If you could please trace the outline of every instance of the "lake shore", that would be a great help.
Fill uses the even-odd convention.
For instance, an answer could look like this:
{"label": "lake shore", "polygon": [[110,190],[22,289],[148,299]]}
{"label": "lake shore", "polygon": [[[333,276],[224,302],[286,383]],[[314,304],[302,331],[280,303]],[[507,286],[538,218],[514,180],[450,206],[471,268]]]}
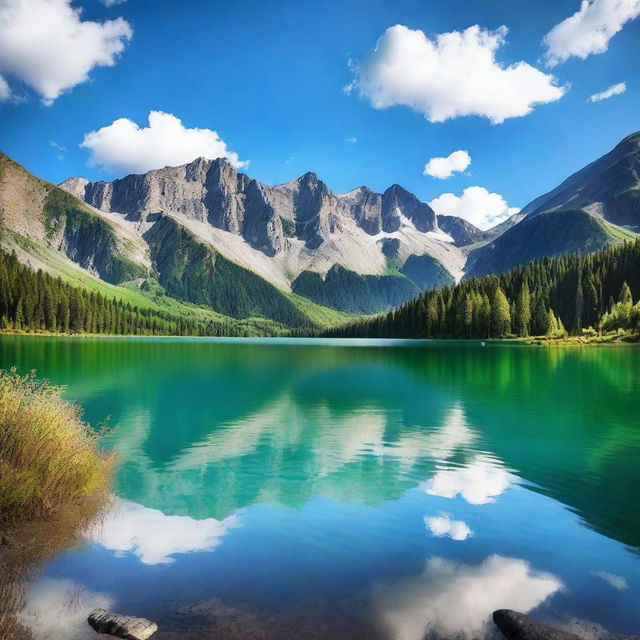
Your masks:
{"label": "lake shore", "polygon": [[[558,337],[554,336],[536,336],[522,337],[512,336],[500,338],[396,338],[404,342],[430,342],[428,341],[459,343],[469,342],[484,343],[506,343],[515,345],[560,346],[628,346],[640,344],[640,334],[618,333],[613,333],[602,335],[582,335]],[[32,337],[91,338],[143,339],[147,338],[160,339],[173,339],[178,338],[193,339],[197,338],[208,339],[233,340],[262,339],[275,341],[289,338],[299,340],[315,340],[314,336],[285,335],[273,336],[227,336],[223,337],[186,335],[141,335],[131,334],[127,335],[113,334],[79,333],[70,333],[39,331],[25,331],[10,329],[1,329],[0,335],[6,335]],[[330,340],[344,340],[348,342],[352,338],[330,338]]]}

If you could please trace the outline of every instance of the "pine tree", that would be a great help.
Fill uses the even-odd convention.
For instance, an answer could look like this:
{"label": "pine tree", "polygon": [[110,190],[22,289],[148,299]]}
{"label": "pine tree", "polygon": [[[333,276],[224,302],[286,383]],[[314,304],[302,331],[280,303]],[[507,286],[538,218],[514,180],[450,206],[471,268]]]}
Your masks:
{"label": "pine tree", "polygon": [[518,335],[522,337],[529,335],[531,316],[531,310],[530,293],[528,285],[526,281],[524,281],[517,297],[515,308],[515,328]]}
{"label": "pine tree", "polygon": [[509,302],[504,292],[499,285],[493,292],[493,296],[491,302],[491,337],[504,337],[510,333],[510,315]]}

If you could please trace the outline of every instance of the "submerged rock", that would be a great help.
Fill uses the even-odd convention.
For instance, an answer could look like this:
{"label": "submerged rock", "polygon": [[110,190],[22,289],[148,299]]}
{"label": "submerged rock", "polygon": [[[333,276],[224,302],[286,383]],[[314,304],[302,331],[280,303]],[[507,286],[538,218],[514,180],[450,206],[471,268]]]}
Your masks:
{"label": "submerged rock", "polygon": [[[537,621],[529,616],[512,610],[504,609],[493,612],[493,620],[499,629],[508,640],[584,640],[579,636],[574,634]],[[614,636],[605,634],[606,640],[640,640],[640,636]]]}
{"label": "submerged rock", "polygon": [[89,625],[97,632],[103,634],[107,634],[128,640],[146,640],[157,631],[158,628],[156,624],[144,618],[139,618],[131,616],[125,616],[102,609],[96,609],[89,614],[88,619]]}

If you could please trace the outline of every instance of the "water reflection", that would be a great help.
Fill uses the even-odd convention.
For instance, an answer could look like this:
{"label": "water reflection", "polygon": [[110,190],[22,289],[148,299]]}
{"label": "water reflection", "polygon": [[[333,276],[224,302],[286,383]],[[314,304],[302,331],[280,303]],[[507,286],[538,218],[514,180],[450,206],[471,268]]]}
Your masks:
{"label": "water reflection", "polygon": [[515,482],[515,476],[507,471],[497,460],[484,454],[478,454],[466,465],[454,468],[446,468],[440,467],[426,485],[425,492],[430,495],[451,499],[456,498],[458,495],[468,503],[474,505],[482,505],[493,501]]}
{"label": "water reflection", "polygon": [[230,516],[221,521],[212,518],[198,520],[185,516],[176,516],[166,515],[159,510],[148,508],[130,501],[113,498],[113,504],[106,513],[102,514],[86,534],[87,539],[97,543],[117,554],[132,553],[143,563],[149,565],[170,563],[174,561],[173,555],[214,550],[231,528],[239,526],[238,516]]}
{"label": "water reflection", "polygon": [[594,576],[598,577],[605,581],[610,587],[618,591],[624,591],[628,589],[628,584],[625,578],[621,576],[616,575],[606,571],[601,571],[592,572]]}
{"label": "water reflection", "polygon": [[62,555],[47,570],[47,579],[72,580],[92,594],[103,594],[116,606],[163,622],[158,638],[191,637],[247,637],[259,631],[264,638],[303,637],[301,628],[321,637],[411,640],[429,636],[482,638],[492,609],[502,606],[534,611],[552,621],[589,618],[619,633],[638,632],[640,615],[633,607],[640,587],[638,500],[640,436],[637,419],[637,391],[640,387],[640,350],[509,349],[435,344],[422,348],[288,347],[181,341],[32,341],[1,337],[1,362],[39,368],[55,382],[69,384],[69,396],[82,402],[91,421],[110,414],[115,427],[103,444],[118,454],[117,503],[81,549]]}
{"label": "water reflection", "polygon": [[549,573],[535,571],[528,563],[520,559],[491,555],[479,564],[467,564],[433,556],[426,560],[424,569],[420,575],[388,584],[377,584],[373,590],[374,609],[382,627],[391,640],[421,640],[426,636],[445,638],[477,638],[485,636],[488,631],[492,611],[501,608],[510,608],[527,613],[542,603],[563,587],[562,582],[555,576]]}
{"label": "water reflection", "polygon": [[104,594],[90,592],[71,580],[46,578],[41,580],[31,589],[26,607],[19,615],[20,621],[31,633],[36,640],[86,640],[90,633],[86,620],[88,612],[96,608],[111,609],[115,599]]}
{"label": "water reflection", "polygon": [[464,521],[458,520],[452,520],[450,514],[439,514],[441,515],[429,517],[425,516],[424,520],[426,528],[430,531],[433,536],[440,537],[447,537],[453,540],[462,541],[473,535],[473,533],[469,526]]}

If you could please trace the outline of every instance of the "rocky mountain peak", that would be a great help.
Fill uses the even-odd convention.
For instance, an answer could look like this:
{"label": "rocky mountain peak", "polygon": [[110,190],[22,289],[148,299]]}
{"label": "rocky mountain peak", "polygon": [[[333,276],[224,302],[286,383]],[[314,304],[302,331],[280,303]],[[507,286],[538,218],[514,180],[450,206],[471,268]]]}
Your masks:
{"label": "rocky mountain peak", "polygon": [[437,220],[434,212],[429,205],[421,201],[413,194],[398,184],[394,184],[385,191],[382,196],[382,225],[384,231],[393,232],[400,228],[403,217],[411,221],[418,231],[427,232],[437,229]]}

